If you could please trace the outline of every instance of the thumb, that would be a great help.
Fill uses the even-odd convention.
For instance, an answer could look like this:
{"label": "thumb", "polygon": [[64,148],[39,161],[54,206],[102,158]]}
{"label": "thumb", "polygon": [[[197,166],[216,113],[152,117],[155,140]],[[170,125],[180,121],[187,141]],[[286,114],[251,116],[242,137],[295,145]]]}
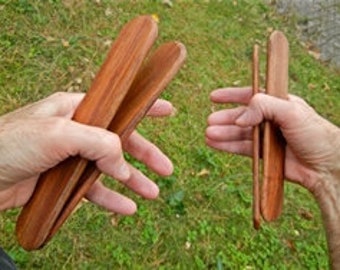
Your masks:
{"label": "thumb", "polygon": [[265,94],[260,93],[255,95],[250,101],[248,105],[244,111],[235,121],[237,125],[246,127],[247,126],[252,126],[261,123],[264,119],[272,121],[280,126],[286,126],[289,118],[286,114],[290,114],[294,111],[292,108],[292,104],[290,101],[275,97]]}
{"label": "thumb", "polygon": [[8,114],[6,117],[21,118],[25,116],[28,117],[40,117],[44,118],[51,117],[65,117],[70,119],[73,115],[78,106],[83,99],[85,95],[84,93],[73,93],[61,92],[57,92],[45,98],[38,101],[25,106],[25,107],[19,109]]}

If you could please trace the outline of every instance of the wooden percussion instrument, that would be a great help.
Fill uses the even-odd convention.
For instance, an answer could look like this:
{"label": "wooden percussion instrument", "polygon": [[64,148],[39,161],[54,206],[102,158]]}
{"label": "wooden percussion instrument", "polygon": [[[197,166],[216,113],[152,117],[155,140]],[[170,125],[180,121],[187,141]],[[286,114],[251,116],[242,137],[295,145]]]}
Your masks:
{"label": "wooden percussion instrument", "polygon": [[[186,57],[186,50],[183,44],[176,42],[169,42],[162,45],[150,56],[149,55],[152,46],[157,38],[158,30],[157,24],[151,16],[140,16],[127,23],[123,28],[111,48],[104,63],[97,74],[90,88],[73,116],[73,120],[88,125],[95,126],[107,129],[119,135],[123,144],[180,68]],[[39,249],[49,241],[63,224],[79,202],[85,195],[88,190],[98,178],[100,174],[94,163],[79,156],[69,158],[42,174],[38,180],[35,190],[29,201],[23,208],[17,220],[16,232],[19,243],[24,249],[29,250]]]}

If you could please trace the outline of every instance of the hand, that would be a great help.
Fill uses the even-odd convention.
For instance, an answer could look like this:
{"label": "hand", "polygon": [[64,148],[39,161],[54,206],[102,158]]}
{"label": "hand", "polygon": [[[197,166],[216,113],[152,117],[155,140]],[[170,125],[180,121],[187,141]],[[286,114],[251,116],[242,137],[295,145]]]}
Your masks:
{"label": "hand", "polygon": [[[104,173],[118,180],[141,196],[150,199],[157,198],[159,191],[157,185],[124,160],[121,143],[118,136],[106,130],[81,124],[70,120],[85,94],[77,93],[56,93],[47,98],[0,117],[0,210],[21,206],[27,202],[33,191],[39,174],[54,166],[69,156],[78,155],[96,162],[97,167]],[[154,145],[135,132],[130,137],[124,147],[126,151],[130,153],[160,175],[168,175],[172,173],[173,167],[171,161]],[[87,198],[93,202],[113,212],[124,214],[133,214],[136,210],[136,204],[130,199],[105,187],[101,182],[97,181],[87,193]],[[173,110],[171,103],[159,99],[150,110],[148,114],[154,116],[165,116],[171,114]]]}
{"label": "hand", "polygon": [[284,100],[263,94],[258,94],[252,98],[252,92],[250,88],[233,88],[229,89],[222,89],[211,92],[211,100],[218,103],[238,103],[244,105],[239,107],[219,111],[211,114],[208,119],[208,127],[206,131],[206,141],[209,146],[221,150],[233,153],[251,156],[252,152],[252,127],[260,123],[265,119],[271,120],[279,126],[287,142],[285,166],[285,176],[292,181],[298,183],[307,188],[314,194],[320,193],[320,186],[325,185],[323,178],[325,173],[333,171],[336,166],[340,167],[337,161],[339,157],[338,151],[334,151],[340,146],[340,132],[338,128],[320,116],[304,101],[298,97],[290,95],[288,100]]}
{"label": "hand", "polygon": [[272,121],[279,126],[286,141],[285,175],[288,179],[305,187],[313,194],[317,201],[321,210],[326,231],[328,246],[330,253],[330,264],[333,269],[340,269],[340,247],[339,243],[340,235],[340,150],[340,129],[323,118],[319,115],[299,97],[290,95],[287,101],[263,94],[258,94],[253,97],[251,88],[232,88],[230,89],[219,89],[211,93],[211,100],[218,103],[236,103],[244,105],[235,108],[218,111],[211,114],[208,118],[208,126],[206,132],[206,143],[213,148],[233,153],[251,156],[252,152],[252,127],[260,123],[265,119]]}

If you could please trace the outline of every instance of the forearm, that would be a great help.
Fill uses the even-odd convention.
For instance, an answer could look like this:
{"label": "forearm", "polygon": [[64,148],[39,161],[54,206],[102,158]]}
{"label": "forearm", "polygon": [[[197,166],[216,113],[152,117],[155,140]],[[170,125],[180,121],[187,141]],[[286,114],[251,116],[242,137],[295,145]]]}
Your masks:
{"label": "forearm", "polygon": [[318,190],[321,191],[314,194],[318,202],[320,208],[325,229],[328,247],[329,257],[331,269],[340,269],[340,170],[331,174],[326,174],[321,182],[322,187]]}
{"label": "forearm", "polygon": [[9,190],[0,190],[0,211],[2,211],[8,209],[12,201],[13,197],[13,195],[11,191]]}

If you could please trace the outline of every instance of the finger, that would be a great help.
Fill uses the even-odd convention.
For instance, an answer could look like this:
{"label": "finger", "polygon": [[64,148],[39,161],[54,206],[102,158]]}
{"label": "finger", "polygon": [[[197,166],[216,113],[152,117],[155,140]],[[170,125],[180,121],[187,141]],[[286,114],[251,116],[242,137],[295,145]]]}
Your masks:
{"label": "finger", "polygon": [[75,111],[85,96],[85,94],[83,93],[75,93],[57,92],[50,96],[46,99],[46,109],[44,110],[48,110],[50,111],[41,112],[42,117],[43,116],[47,113],[52,116],[60,116],[70,118],[73,116]]}
{"label": "finger", "polygon": [[[96,204],[112,212],[127,215],[133,214],[136,210],[136,204],[130,199],[121,194],[114,191],[104,186],[101,181],[96,181],[94,185],[90,189],[86,195],[87,198]],[[131,173],[130,178],[122,182],[124,185],[139,195],[146,199],[154,199],[158,197],[159,191],[158,186],[138,170],[131,166],[130,165]]]}
{"label": "finger", "polygon": [[25,115],[39,117],[59,116],[62,117],[71,118],[75,111],[78,106],[83,99],[85,95],[84,93],[75,93],[57,92],[44,99],[26,106],[14,112],[14,114],[20,114],[21,116]]}
{"label": "finger", "polygon": [[242,88],[224,88],[215,90],[211,92],[210,97],[211,101],[218,103],[233,103],[248,104],[253,94],[252,93],[252,89],[249,87],[244,87]]}
{"label": "finger", "polygon": [[[131,215],[135,213],[137,209],[137,207],[134,201],[121,194],[114,191],[104,186],[101,181],[96,181],[94,185],[90,189],[86,195],[86,199],[87,198],[94,203],[112,212],[125,215]],[[158,197],[159,191],[158,186],[139,171],[131,166],[131,177],[127,180],[123,184],[139,195],[147,199],[154,199]]]}
{"label": "finger", "polygon": [[226,152],[234,154],[242,155],[247,156],[252,156],[252,141],[239,141],[223,142],[212,140],[208,138],[206,138],[206,143],[209,147]]}
{"label": "finger", "polygon": [[[106,174],[123,181],[129,178],[130,174],[128,165],[123,156],[122,149],[119,137],[115,134],[103,129],[85,125],[72,121],[66,120],[63,118],[49,118],[50,121],[53,128],[49,128],[44,137],[46,146],[44,150],[49,149],[48,154],[51,155],[50,160],[60,161],[65,159],[70,156],[74,156],[79,155],[85,158],[96,162],[98,168]],[[51,167],[52,163],[48,165]]]}
{"label": "finger", "polygon": [[124,215],[131,215],[135,213],[137,209],[135,202],[119,193],[116,192],[104,186],[101,181],[96,181],[89,190],[86,195],[86,198],[99,206],[100,206],[111,212]]}
{"label": "finger", "polygon": [[161,117],[162,116],[168,116],[173,114],[175,110],[174,109],[173,105],[168,101],[162,99],[158,99],[153,105],[150,109],[147,114],[149,116]]}
{"label": "finger", "polygon": [[245,107],[236,107],[238,108],[227,109],[218,111],[210,114],[207,120],[209,126],[210,125],[225,125],[234,124],[236,119],[243,113],[244,113]]}
{"label": "finger", "polygon": [[[306,105],[302,105],[301,102],[292,102],[292,100],[287,100],[279,98],[264,94],[256,94],[251,100],[246,110],[239,117],[236,121],[236,125],[246,126],[259,124],[264,119],[270,120],[277,124],[282,128],[287,128],[292,125],[296,126],[302,124],[306,120],[301,116],[309,115],[305,112],[311,109]],[[297,98],[291,97],[291,99],[295,99]]]}
{"label": "finger", "polygon": [[130,168],[131,174],[128,180],[124,181],[124,185],[139,195],[146,199],[156,199],[159,194],[159,189],[157,185],[147,177],[140,171],[130,165]]}
{"label": "finger", "polygon": [[222,125],[220,126],[209,126],[206,130],[206,137],[207,137],[212,140],[220,142],[235,141],[247,140],[251,140],[252,138],[252,128],[248,127],[247,128],[243,128],[236,126],[230,126]]}
{"label": "finger", "polygon": [[127,141],[124,145],[124,149],[128,152],[138,160],[142,162],[155,172],[160,175],[165,176],[172,174],[173,170],[173,165],[169,158],[156,146],[144,138],[139,134],[137,132],[133,132]]}

